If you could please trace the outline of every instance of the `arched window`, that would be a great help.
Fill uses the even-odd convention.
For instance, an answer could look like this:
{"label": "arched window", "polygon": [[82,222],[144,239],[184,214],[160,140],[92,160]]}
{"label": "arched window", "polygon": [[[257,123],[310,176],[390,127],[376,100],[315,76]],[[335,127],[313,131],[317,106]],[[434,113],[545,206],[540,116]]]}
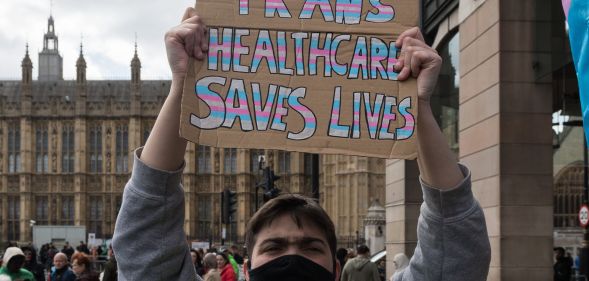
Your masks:
{"label": "arched window", "polygon": [[75,155],[74,157],[75,146],[74,139],[75,141],[74,129],[72,125],[64,125],[62,133],[62,173],[74,173],[74,163]]}
{"label": "arched window", "polygon": [[35,141],[36,163],[36,172],[41,173],[48,173],[48,134],[46,125],[41,125],[37,127],[35,137]]}
{"label": "arched window", "polygon": [[119,125],[116,130],[116,173],[124,173],[128,172],[128,125]]}
{"label": "arched window", "polygon": [[10,124],[8,130],[8,158],[9,162],[8,167],[8,173],[16,173],[20,172],[20,127],[18,122],[13,122],[15,123]]}
{"label": "arched window", "polygon": [[91,173],[102,173],[102,140],[101,125],[95,125],[90,128],[89,144],[89,148],[90,155],[89,160],[90,162],[89,169]]}

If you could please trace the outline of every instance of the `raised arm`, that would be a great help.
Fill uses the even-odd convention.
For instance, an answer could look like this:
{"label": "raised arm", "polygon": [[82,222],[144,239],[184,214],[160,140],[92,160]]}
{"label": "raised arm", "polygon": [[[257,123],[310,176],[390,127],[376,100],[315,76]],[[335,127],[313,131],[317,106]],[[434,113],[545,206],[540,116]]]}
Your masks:
{"label": "raised arm", "polygon": [[413,28],[400,35],[395,45],[402,50],[397,69],[401,69],[397,78],[402,81],[412,77],[417,78],[418,88],[418,105],[419,111],[417,123],[418,149],[418,164],[422,179],[426,182],[441,189],[448,189],[454,187],[464,178],[458,166],[456,157],[452,152],[433,115],[430,104],[431,97],[436,85],[442,62],[441,58],[436,51],[425,43],[419,28]]}
{"label": "raised arm", "polygon": [[203,59],[208,46],[205,34],[206,28],[198,16],[193,8],[188,8],[185,13],[181,24],[168,31],[165,36],[165,41],[169,63],[173,76],[170,93],[163,106],[159,114],[150,136],[147,141],[140,158],[148,165],[154,168],[169,171],[178,169],[183,163],[187,141],[179,136],[182,91],[185,77],[186,76],[189,57],[193,57],[199,59]]}
{"label": "raised arm", "polygon": [[424,201],[422,205],[417,231],[418,243],[409,266],[403,271],[392,276],[394,281],[434,280],[445,281],[486,281],[491,256],[490,247],[483,211],[471,192],[470,172],[467,168],[458,164],[433,116],[430,105],[430,99],[436,84],[442,61],[434,49],[426,45],[418,28],[414,28],[402,34],[397,41],[397,47],[402,48],[401,57],[397,66],[399,80],[405,80],[412,76],[417,78],[419,110],[417,125],[418,149],[418,161]]}
{"label": "raised arm", "polygon": [[184,191],[181,185],[181,177],[183,169],[186,141],[179,136],[179,128],[182,90],[189,57],[203,59],[203,52],[206,51],[205,28],[198,18],[194,9],[190,8],[185,13],[182,23],[168,32],[165,38],[168,57],[173,76],[171,90],[159,114],[151,134],[144,148],[136,150],[132,175],[125,188],[122,205],[117,220],[113,237],[113,247],[118,265],[118,280],[196,280],[196,274],[189,251],[184,230]]}

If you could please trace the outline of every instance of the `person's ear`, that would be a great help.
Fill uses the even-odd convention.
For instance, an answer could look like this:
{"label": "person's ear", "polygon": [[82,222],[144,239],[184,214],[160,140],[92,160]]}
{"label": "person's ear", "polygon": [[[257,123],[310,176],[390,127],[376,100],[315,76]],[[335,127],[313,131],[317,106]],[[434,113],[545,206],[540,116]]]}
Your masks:
{"label": "person's ear", "polygon": [[341,270],[341,265],[338,259],[336,259],[336,261],[335,274],[334,274],[336,278],[334,279],[336,280],[340,280]]}

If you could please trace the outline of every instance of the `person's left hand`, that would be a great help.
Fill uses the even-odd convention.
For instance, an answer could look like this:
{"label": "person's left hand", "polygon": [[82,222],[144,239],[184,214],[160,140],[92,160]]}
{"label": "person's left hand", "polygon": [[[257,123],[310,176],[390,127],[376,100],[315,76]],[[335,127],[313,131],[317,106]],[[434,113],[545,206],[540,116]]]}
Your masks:
{"label": "person's left hand", "polygon": [[437,51],[426,44],[419,28],[415,27],[404,32],[397,38],[396,47],[401,50],[401,54],[397,63],[394,68],[399,71],[398,80],[403,81],[411,77],[417,78],[418,94],[419,101],[429,103],[432,94],[436,85],[439,73],[441,68],[442,60]]}

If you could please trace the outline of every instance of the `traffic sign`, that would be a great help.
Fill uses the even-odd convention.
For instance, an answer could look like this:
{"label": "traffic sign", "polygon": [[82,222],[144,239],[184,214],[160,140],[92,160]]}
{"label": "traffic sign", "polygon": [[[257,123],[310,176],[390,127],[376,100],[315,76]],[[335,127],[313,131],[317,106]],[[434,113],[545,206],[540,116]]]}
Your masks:
{"label": "traffic sign", "polygon": [[586,228],[589,223],[589,209],[587,205],[582,205],[579,211],[579,221],[581,226]]}

